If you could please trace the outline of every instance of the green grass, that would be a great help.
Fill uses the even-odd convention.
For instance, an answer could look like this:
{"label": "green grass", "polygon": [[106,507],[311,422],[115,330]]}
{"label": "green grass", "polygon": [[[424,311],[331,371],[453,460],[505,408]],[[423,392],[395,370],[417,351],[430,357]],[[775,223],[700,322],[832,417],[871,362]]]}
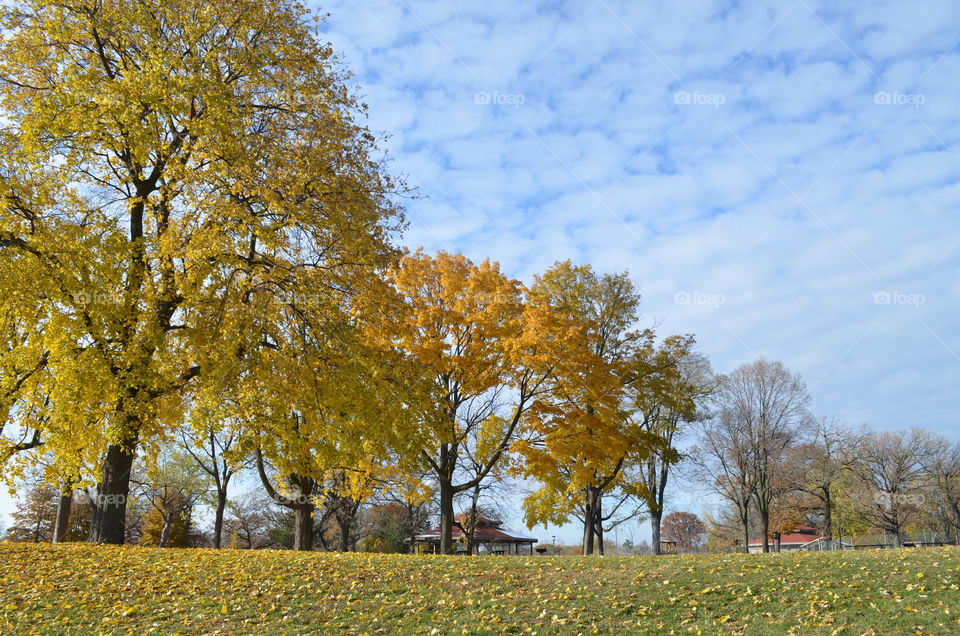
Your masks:
{"label": "green grass", "polygon": [[960,548],[940,548],[800,554],[645,557],[464,557],[156,549],[75,545],[52,546],[0,543],[0,633],[288,633],[423,634],[628,633],[865,634],[917,633],[960,634]]}

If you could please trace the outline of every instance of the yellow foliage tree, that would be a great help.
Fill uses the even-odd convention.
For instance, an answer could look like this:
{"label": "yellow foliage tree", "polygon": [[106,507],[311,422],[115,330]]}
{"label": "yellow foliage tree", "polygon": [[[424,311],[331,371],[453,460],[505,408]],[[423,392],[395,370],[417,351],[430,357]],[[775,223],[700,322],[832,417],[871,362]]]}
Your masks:
{"label": "yellow foliage tree", "polygon": [[[112,503],[95,518],[93,540],[122,543],[130,470],[138,448],[150,449],[182,415],[184,392],[199,381],[228,389],[242,359],[264,345],[259,337],[268,318],[255,315],[271,302],[254,298],[323,298],[314,311],[345,308],[335,298],[354,292],[393,257],[387,239],[399,221],[391,196],[398,188],[375,157],[375,140],[357,121],[363,110],[350,93],[331,49],[319,41],[305,9],[296,2],[245,0],[214,5],[204,0],[79,0],[73,3],[27,0],[0,8],[0,112],[5,121],[0,168],[0,251],[4,261],[21,263],[43,295],[34,306],[40,318],[30,318],[21,304],[17,319],[44,326],[39,338],[13,366],[24,371],[41,358],[60,384],[86,387],[81,401],[66,405],[50,402],[65,420],[102,422],[83,435],[103,456],[98,493]],[[1,282],[5,294],[19,286],[18,274],[5,265]]]}
{"label": "yellow foliage tree", "polygon": [[415,413],[403,452],[424,462],[438,485],[442,553],[453,551],[454,496],[479,484],[499,465],[517,439],[526,413],[544,392],[551,369],[538,354],[541,336],[535,318],[527,313],[523,285],[503,275],[496,264],[489,261],[476,265],[462,255],[442,252],[433,257],[420,251],[403,258],[390,279],[396,292],[391,299],[371,299],[368,313],[382,317],[370,330],[371,340],[413,362],[419,371],[419,380],[410,381],[409,409]]}
{"label": "yellow foliage tree", "polygon": [[548,308],[543,311],[564,316],[563,320],[554,319],[553,325],[566,325],[566,333],[575,333],[577,337],[567,337],[563,347],[552,353],[557,356],[549,382],[549,394],[531,410],[528,420],[529,435],[516,446],[525,458],[521,471],[541,481],[542,486],[523,501],[528,525],[566,522],[572,514],[581,517],[584,527],[583,552],[603,551],[603,530],[638,515],[650,499],[650,490],[642,470],[646,461],[659,451],[672,460],[675,454],[661,433],[644,425],[642,396],[651,393],[663,395],[674,387],[676,358],[693,341],[675,337],[658,346],[653,330],[635,331],[640,297],[626,274],[597,275],[589,266],[576,266],[567,261],[558,263],[536,279],[530,293],[530,305]]}

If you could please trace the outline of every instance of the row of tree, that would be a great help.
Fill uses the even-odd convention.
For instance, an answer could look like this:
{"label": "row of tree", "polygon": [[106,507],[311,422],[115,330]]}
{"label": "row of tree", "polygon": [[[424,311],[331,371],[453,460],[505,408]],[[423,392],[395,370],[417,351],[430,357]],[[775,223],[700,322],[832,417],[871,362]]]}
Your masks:
{"label": "row of tree", "polygon": [[638,329],[639,295],[627,274],[603,274],[562,261],[523,285],[487,260],[477,265],[460,254],[405,252],[393,243],[404,224],[399,203],[408,188],[389,174],[376,138],[361,124],[365,109],[348,87],[348,75],[304,8],[292,1],[239,0],[214,7],[204,0],[124,2],[25,0],[0,6],[0,410],[0,466],[8,483],[37,471],[58,491],[60,528],[69,528],[74,493],[84,492],[90,507],[90,541],[124,543],[135,474],[160,488],[148,498],[161,517],[159,543],[169,544],[175,521],[198,503],[190,490],[164,476],[175,441],[212,484],[216,547],[221,545],[232,479],[247,466],[292,520],[293,548],[312,549],[318,516],[342,526],[342,545],[350,545],[349,524],[364,504],[387,492],[408,507],[435,497],[444,552],[453,552],[454,500],[466,498],[468,533],[485,487],[508,474],[539,484],[523,502],[527,524],[582,520],[584,552],[603,551],[607,532],[642,513],[651,517],[656,550],[670,476],[680,459],[677,437],[718,403],[703,432],[702,456],[716,458],[711,475],[745,522],[758,513],[764,538],[786,492],[780,477],[806,413],[805,390],[782,366],[760,362],[719,381],[689,334],[658,338],[652,329]]}
{"label": "row of tree", "polygon": [[[714,548],[748,544],[751,537],[787,532],[799,525],[815,525],[827,542],[872,532],[885,534],[884,544],[903,545],[906,532],[929,531],[936,541],[956,540],[960,527],[958,487],[960,445],[919,430],[900,433],[880,433],[850,428],[831,418],[815,418],[806,409],[807,398],[802,381],[779,364],[760,360],[713,380],[708,413],[686,432],[697,431],[699,445],[683,458],[695,467],[693,476],[711,485],[731,503],[730,510],[711,520]],[[233,442],[214,433],[200,441],[186,429],[162,455],[152,475],[136,470],[133,479],[138,496],[130,500],[131,513],[126,525],[126,540],[150,546],[220,545],[222,535],[232,547],[293,547],[295,538],[295,512],[279,512],[277,504],[289,503],[250,493],[228,502],[225,486],[239,471],[250,470],[252,459],[237,463],[222,458]],[[322,549],[393,551],[410,551],[414,536],[427,528],[434,505],[424,499],[415,500],[381,480],[367,499],[342,497],[338,483],[327,484],[313,501],[317,509],[310,540]],[[86,538],[96,494],[87,489],[77,491],[82,505],[70,515],[71,498],[42,483],[27,490],[7,538],[23,540],[74,540]],[[701,550],[705,527],[693,514],[677,511],[652,526],[650,552]],[[458,549],[468,549],[476,516],[498,516],[480,498],[490,499],[489,489],[498,488],[493,499],[506,500],[511,494],[503,479],[489,478],[459,495],[459,505],[467,511],[455,522],[466,537]],[[215,511],[213,531],[205,537],[190,523],[198,503],[206,503]],[[621,521],[655,513],[649,495],[618,517]],[[437,489],[428,473],[418,478],[435,503]],[[584,519],[590,500],[585,492],[573,511]],[[648,473],[657,467],[650,454],[644,464]],[[605,518],[621,503],[619,499],[609,502]],[[796,405],[796,413],[785,417],[790,404]],[[526,503],[538,501],[536,491]]]}
{"label": "row of tree", "polygon": [[[350,520],[345,533],[343,524],[336,519],[332,508],[319,513],[314,529],[314,544],[322,550],[389,552],[410,552],[415,534],[427,530],[431,510],[426,503],[408,505],[383,496],[369,502]],[[186,506],[181,499],[163,495],[162,488],[139,480],[137,474],[127,510],[126,543],[147,546],[182,548],[187,547],[213,547],[217,539],[215,527],[202,525],[201,509],[215,505],[207,490],[194,493],[196,504]],[[56,488],[41,480],[30,480],[21,484],[16,508],[11,515],[11,524],[3,535],[4,540],[22,542],[65,542],[87,541],[90,530],[92,506],[82,490],[70,501],[71,511],[68,517],[63,516],[63,500]],[[261,491],[249,490],[230,498],[221,527],[224,547],[236,549],[289,549],[293,547],[294,523],[293,514],[278,506]]]}
{"label": "row of tree", "polygon": [[[301,4],[242,0],[215,7],[202,0],[123,2],[26,0],[0,6],[0,321],[4,342],[0,357],[0,464],[9,482],[37,469],[60,491],[65,525],[74,492],[89,491],[91,542],[123,543],[135,470],[163,484],[164,447],[181,434],[217,490],[215,544],[220,546],[229,482],[240,467],[250,462],[269,496],[293,515],[295,549],[311,549],[317,508],[350,515],[376,492],[390,489],[411,503],[437,495],[444,553],[453,550],[454,497],[479,491],[501,472],[533,477],[543,485],[525,505],[530,523],[582,517],[586,550],[602,549],[604,532],[646,504],[658,511],[669,467],[679,459],[670,439],[679,423],[696,416],[706,366],[689,335],[658,340],[652,330],[635,330],[639,297],[629,278],[560,262],[526,287],[489,262],[475,264],[459,254],[404,253],[392,243],[403,222],[398,201],[407,188],[388,173],[375,139],[361,123],[364,109],[347,85],[347,74]],[[156,493],[166,518],[160,542],[168,541],[174,518],[196,503],[175,487]]]}
{"label": "row of tree", "polygon": [[876,541],[902,547],[908,533],[926,529],[941,541],[960,542],[960,443],[921,430],[881,432],[849,426],[831,417],[815,417],[809,410],[810,397],[801,378],[779,363],[760,360],[744,365],[718,382],[710,416],[699,427],[698,447],[691,457],[698,463],[700,477],[729,503],[729,509],[715,520],[714,533],[731,541],[730,526],[739,527],[738,545],[747,546],[752,535],[761,539],[763,552],[770,551],[770,538],[774,532],[786,532],[798,525],[814,525],[827,542],[872,533],[886,537]]}

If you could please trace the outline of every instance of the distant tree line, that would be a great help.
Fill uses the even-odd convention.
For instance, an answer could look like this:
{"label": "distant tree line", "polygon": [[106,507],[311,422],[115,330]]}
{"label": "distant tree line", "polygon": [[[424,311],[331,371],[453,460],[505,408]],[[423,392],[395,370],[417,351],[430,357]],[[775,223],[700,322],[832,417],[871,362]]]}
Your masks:
{"label": "distant tree line", "polygon": [[713,522],[714,542],[747,546],[753,538],[761,540],[763,552],[771,550],[770,539],[775,532],[788,532],[800,525],[814,526],[827,542],[872,533],[876,543],[902,547],[909,536],[924,532],[942,542],[960,542],[960,443],[917,428],[900,431],[872,431],[864,427],[852,427],[831,417],[815,416],[809,409],[810,397],[801,378],[778,363],[761,359],[741,366],[728,376],[720,378],[713,399],[713,413],[699,429],[698,446],[695,456],[702,477],[729,505]]}

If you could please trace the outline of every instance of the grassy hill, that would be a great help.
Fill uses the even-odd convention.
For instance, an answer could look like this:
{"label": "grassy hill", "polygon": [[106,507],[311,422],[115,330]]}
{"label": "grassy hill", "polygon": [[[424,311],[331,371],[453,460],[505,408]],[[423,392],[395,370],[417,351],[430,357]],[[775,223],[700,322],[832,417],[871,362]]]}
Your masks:
{"label": "grassy hill", "polygon": [[821,633],[825,634],[960,633],[960,548],[798,554],[649,557],[463,557],[155,549],[129,547],[59,546],[0,543],[0,633],[301,633],[525,634],[530,633]]}

